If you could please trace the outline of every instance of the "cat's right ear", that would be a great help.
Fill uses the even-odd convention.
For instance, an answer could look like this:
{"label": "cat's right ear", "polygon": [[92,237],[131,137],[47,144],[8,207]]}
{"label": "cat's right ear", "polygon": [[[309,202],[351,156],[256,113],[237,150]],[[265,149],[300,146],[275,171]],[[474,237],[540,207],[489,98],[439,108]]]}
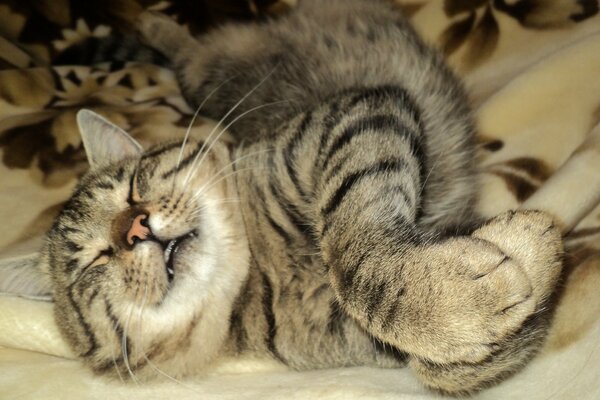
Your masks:
{"label": "cat's right ear", "polygon": [[52,285],[45,257],[41,254],[37,252],[27,254],[9,257],[4,257],[0,258],[0,295],[16,296],[35,300],[48,301],[52,301]]}
{"label": "cat's right ear", "polygon": [[117,162],[127,158],[139,156],[143,153],[143,149],[141,145],[126,132],[108,120],[92,111],[85,109],[81,109],[77,114],[77,121],[84,147],[91,169]]}

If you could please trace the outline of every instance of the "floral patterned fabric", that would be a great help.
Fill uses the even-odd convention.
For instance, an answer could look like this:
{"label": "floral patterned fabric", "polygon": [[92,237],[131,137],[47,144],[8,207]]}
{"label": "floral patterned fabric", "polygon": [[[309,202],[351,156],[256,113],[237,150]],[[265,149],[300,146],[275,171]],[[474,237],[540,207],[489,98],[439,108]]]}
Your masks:
{"label": "floral patterned fabric", "polygon": [[[75,120],[76,111],[84,107],[98,111],[125,129],[145,145],[184,133],[193,112],[182,99],[172,71],[152,64],[109,62],[92,65],[61,65],[61,56],[90,37],[133,33],[135,16],[145,8],[166,12],[199,34],[229,20],[244,21],[275,17],[294,6],[294,0],[46,0],[30,1],[0,0],[0,219],[4,227],[0,240],[0,256],[28,251],[39,244],[39,239],[87,166]],[[598,0],[393,0],[427,41],[440,49],[467,85],[477,117],[482,189],[479,211],[488,216],[522,205],[551,178],[582,143],[600,129],[600,20]],[[53,325],[50,304],[0,296],[0,398],[47,398],[61,394],[57,379],[69,382],[74,397],[105,398],[113,393],[128,398],[146,398],[150,395],[213,398],[390,398],[427,398],[432,395],[421,388],[408,370],[384,371],[365,368],[293,373],[267,362],[247,359],[228,361],[207,378],[183,384],[169,382],[134,388],[94,378],[72,358]],[[524,372],[478,398],[579,399],[600,397],[596,382],[600,371],[600,207],[591,211],[564,240],[567,247],[565,275],[559,295],[555,322],[544,351]],[[567,214],[580,193],[576,190],[555,203],[557,208]],[[588,181],[584,172],[573,179],[583,189]],[[200,132],[212,123],[200,118],[194,127]],[[28,382],[37,382],[35,390]]]}

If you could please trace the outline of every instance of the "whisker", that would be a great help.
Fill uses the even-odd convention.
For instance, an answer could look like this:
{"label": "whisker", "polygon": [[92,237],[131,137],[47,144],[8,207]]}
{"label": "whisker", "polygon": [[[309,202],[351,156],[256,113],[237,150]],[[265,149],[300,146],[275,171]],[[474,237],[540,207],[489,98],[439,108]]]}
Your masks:
{"label": "whisker", "polygon": [[439,162],[447,152],[448,150],[452,151],[456,148],[456,144],[453,146],[444,148],[442,152],[440,152],[440,153],[434,162],[423,182],[421,185],[420,189],[417,196],[417,200],[421,196],[424,190],[425,190],[426,184],[432,173],[434,169],[435,169]]}
{"label": "whisker", "polygon": [[[203,185],[207,185],[209,184],[224,171],[228,169],[244,159],[272,151],[272,149],[263,149],[265,150],[261,150],[249,153],[237,158],[224,166],[219,170],[213,174],[213,176]],[[185,186],[184,185],[183,190],[185,190]]]}
{"label": "whisker", "polygon": [[[215,136],[208,148],[207,148],[197,164],[198,165],[193,166],[194,170],[190,169],[190,173],[188,175],[195,173],[201,166],[204,160],[207,155],[212,149],[214,145],[218,142],[218,140],[233,124],[246,115],[250,113],[265,107],[283,103],[288,101],[286,100],[279,101],[263,104],[252,108],[244,112],[237,116]],[[185,186],[188,183],[187,178],[183,185]]]}
{"label": "whisker", "polygon": [[[193,388],[185,384],[181,381],[171,376],[163,371],[150,360],[147,355],[143,350],[142,352],[142,356],[146,362],[153,370],[185,388],[199,394],[199,392]],[[145,285],[144,295],[140,309],[139,315],[138,332],[138,336],[142,337],[141,336],[142,329],[143,323],[143,310],[146,304],[148,287],[147,282]]]}
{"label": "whisker", "polygon": [[[183,152],[189,138],[190,133],[193,126],[202,108],[209,99],[223,86],[238,75],[233,75],[221,83],[210,92],[204,99],[197,108],[193,115],[189,125],[186,131],[178,157],[176,165],[176,171],[179,171],[179,167],[183,156]],[[173,174],[173,188],[174,186],[175,178],[178,174]]]}
{"label": "whisker", "polygon": [[212,136],[223,123],[227,118],[233,112],[253,93],[271,76],[277,67],[276,65],[262,80],[247,93],[226,113],[212,130],[206,140],[206,141],[192,162],[192,166],[189,173],[184,181],[184,187],[190,179],[191,173],[195,168],[194,168],[200,154],[202,154],[205,149],[206,144],[211,140]]}
{"label": "whisker", "polygon": [[219,179],[213,182],[208,183],[199,188],[189,200],[190,201],[196,200],[200,196],[202,195],[204,191],[207,191],[222,181],[238,173],[247,171],[263,169],[268,169],[265,167],[261,168],[253,167],[250,167],[236,170],[223,176]]}
{"label": "whisker", "polygon": [[[125,383],[125,381],[121,373],[116,360],[115,354],[111,345],[111,356],[113,363],[115,369],[119,378],[122,383]],[[117,337],[118,334],[115,323],[112,326],[114,332]]]}
{"label": "whisker", "polygon": [[185,388],[195,393],[199,394],[201,393],[197,390],[172,376],[168,374],[159,368],[152,362],[148,359],[148,357],[144,354],[143,356],[148,365],[154,370],[158,373]]}
{"label": "whisker", "polygon": [[[272,151],[270,148],[261,150],[249,153],[235,159],[224,166],[219,170],[203,185],[201,189],[210,186],[206,189],[208,190],[212,188],[211,183],[217,184],[218,182],[214,182],[215,179],[226,170],[240,161],[244,159]],[[201,195],[196,192],[195,194],[186,199],[184,204],[187,206]],[[186,188],[184,185],[180,194],[180,198],[185,192]]]}
{"label": "whisker", "polygon": [[121,348],[124,360],[124,362],[130,376],[135,383],[138,384],[138,381],[130,366],[128,353],[127,348],[127,334],[129,325],[133,312],[134,304],[131,304],[129,314],[124,327],[122,335]]}
{"label": "whisker", "polygon": [[238,198],[223,198],[225,199],[220,199],[208,201],[203,202],[202,204],[195,207],[189,214],[189,216],[194,216],[199,214],[203,212],[206,205],[215,206],[215,205],[226,204],[240,203],[242,201]]}

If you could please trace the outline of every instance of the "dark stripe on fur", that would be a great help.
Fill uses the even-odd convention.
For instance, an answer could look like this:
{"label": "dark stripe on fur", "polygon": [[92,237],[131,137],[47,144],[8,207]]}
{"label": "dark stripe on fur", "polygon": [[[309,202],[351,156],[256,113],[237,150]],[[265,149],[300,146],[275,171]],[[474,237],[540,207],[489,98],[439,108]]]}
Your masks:
{"label": "dark stripe on fur", "polygon": [[312,171],[312,176],[315,177],[319,176],[322,171],[321,162],[326,148],[327,142],[334,127],[338,125],[344,115],[344,109],[341,109],[341,101],[337,100],[332,102],[329,106],[329,111],[327,115],[323,120],[323,128],[321,131],[319,140],[320,144],[319,147]]}
{"label": "dark stripe on fur", "polygon": [[313,119],[313,114],[310,112],[306,112],[296,132],[292,138],[288,143],[283,154],[287,171],[290,178],[301,198],[307,201],[307,196],[301,187],[300,183],[296,174],[296,171],[294,166],[295,158],[294,152],[296,148],[300,143],[304,137],[308,127]]}
{"label": "dark stripe on fur", "polygon": [[263,311],[267,325],[266,340],[266,345],[271,354],[280,361],[285,362],[276,347],[275,340],[277,333],[277,329],[276,322],[273,310],[273,291],[271,283],[267,275],[261,272],[263,287]]}
{"label": "dark stripe on fur", "polygon": [[125,174],[125,170],[123,166],[120,166],[117,171],[114,177],[114,179],[120,183],[122,180]]}
{"label": "dark stripe on fur", "polygon": [[92,291],[92,293],[88,299],[87,304],[88,309],[91,305],[91,304],[97,296],[99,292],[99,290],[100,289],[96,288]]}
{"label": "dark stripe on fur", "polygon": [[181,146],[181,142],[172,142],[148,152],[147,152],[142,155],[142,159],[145,159],[157,156],[161,154],[176,148],[178,148]]}
{"label": "dark stripe on fur", "polygon": [[204,151],[206,149],[204,145],[206,143],[199,141],[196,146],[194,150],[187,156],[183,159],[182,159],[180,163],[168,171],[164,173],[161,177],[164,179],[169,178],[170,176],[184,168],[193,161],[200,151]]}
{"label": "dark stripe on fur", "polygon": [[403,287],[397,290],[398,291],[392,304],[388,306],[388,308],[385,312],[381,321],[381,329],[385,332],[389,332],[397,326],[397,318],[399,313],[400,303],[401,299],[405,293],[405,288]]}
{"label": "dark stripe on fur", "polygon": [[89,347],[87,351],[79,354],[79,356],[83,357],[87,357],[93,355],[98,349],[97,340],[90,325],[88,324],[83,315],[79,306],[74,298],[74,289],[77,281],[67,287],[67,297],[76,317],[77,321],[82,328],[87,339],[89,343]]}
{"label": "dark stripe on fur", "polygon": [[230,316],[229,323],[230,321],[229,335],[234,338],[235,347],[237,352],[241,352],[245,349],[248,338],[248,335],[244,323],[242,312],[242,307],[236,308],[235,307]]}
{"label": "dark stripe on fur", "polygon": [[66,264],[66,268],[67,272],[71,272],[75,270],[78,266],[79,264],[79,260],[75,258],[71,258],[73,259],[69,259]]}
{"label": "dark stripe on fur", "polygon": [[[408,112],[413,120],[417,125],[421,126],[421,113],[416,103],[405,89],[399,86],[387,85],[362,89],[360,93],[355,96],[348,104],[348,108],[352,108],[361,103],[367,101],[377,104],[386,101],[392,100],[404,111]],[[421,132],[422,128],[419,129]]]}
{"label": "dark stripe on fur", "polygon": [[327,216],[334,212],[339,206],[342,203],[345,196],[352,188],[364,178],[374,176],[382,173],[393,172],[399,172],[406,168],[406,163],[402,160],[396,160],[392,161],[382,161],[370,167],[351,174],[344,179],[334,194],[329,200],[326,205],[321,211],[322,216]]}
{"label": "dark stripe on fur", "polygon": [[65,244],[66,247],[69,251],[74,253],[77,252],[81,251],[83,248],[79,245],[75,243],[72,241],[66,241]]}
{"label": "dark stripe on fur", "polygon": [[327,327],[327,331],[332,335],[337,337],[342,340],[344,340],[343,331],[343,324],[345,316],[338,302],[335,299],[330,302],[330,313],[328,319]]}
{"label": "dark stripe on fur", "polygon": [[130,341],[126,334],[124,336],[124,331],[122,326],[118,319],[114,314],[112,310],[112,307],[107,298],[105,297],[104,299],[106,315],[107,315],[111,322],[119,343],[125,338],[126,344],[126,354],[131,354]]}
{"label": "dark stripe on fur", "polygon": [[282,210],[285,214],[289,221],[296,229],[308,242],[312,242],[312,225],[308,224],[309,219],[302,215],[294,204],[286,198],[277,184],[270,178],[269,188],[272,195],[281,207]]}
{"label": "dark stripe on fur", "polygon": [[411,151],[415,156],[422,153],[420,146],[415,136],[398,117],[388,114],[383,115],[376,115],[367,117],[354,122],[343,131],[329,148],[329,150],[325,157],[323,165],[323,172],[327,169],[330,160],[354,138],[363,134],[393,133],[402,137],[402,139],[408,140]]}
{"label": "dark stripe on fur", "polygon": [[335,271],[339,278],[340,290],[339,292],[340,296],[344,297],[344,300],[348,300],[348,295],[353,293],[353,288],[355,281],[356,275],[359,269],[365,261],[370,254],[370,251],[364,251],[356,260],[355,262],[350,265],[343,266],[341,271]]}
{"label": "dark stripe on fur", "polygon": [[271,218],[271,216],[266,213],[265,212],[265,216],[270,225],[285,242],[288,246],[292,244],[292,239],[290,235],[287,231]]}
{"label": "dark stripe on fur", "polygon": [[370,324],[375,316],[379,313],[381,304],[384,300],[386,296],[388,289],[388,284],[384,281],[374,285],[374,283],[368,282],[367,286],[361,295],[361,297],[365,299],[365,311],[367,315],[367,320],[369,324]]}
{"label": "dark stripe on fur", "polygon": [[129,182],[129,189],[128,193],[127,202],[130,206],[134,206],[137,204],[136,203],[133,199],[134,185],[137,174],[138,167],[137,165],[135,169],[133,172],[130,177]]}

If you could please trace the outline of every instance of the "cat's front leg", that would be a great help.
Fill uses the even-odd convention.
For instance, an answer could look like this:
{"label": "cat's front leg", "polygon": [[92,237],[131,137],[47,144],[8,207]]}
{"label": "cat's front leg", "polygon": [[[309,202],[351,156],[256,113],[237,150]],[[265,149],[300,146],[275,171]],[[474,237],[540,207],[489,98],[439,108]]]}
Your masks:
{"label": "cat's front leg", "polygon": [[[543,213],[527,212],[511,213],[493,219],[469,236],[448,239],[440,243],[415,249],[406,256],[412,267],[406,268],[406,273],[414,275],[407,283],[407,303],[414,302],[411,307],[416,318],[404,321],[413,327],[408,341],[404,338],[397,339],[405,349],[430,361],[441,363],[456,362],[479,362],[499,350],[502,341],[520,329],[527,318],[534,314],[552,292],[561,269],[560,257],[562,249],[559,231],[553,225],[552,220]],[[428,268],[428,275],[422,275],[419,268]]]}
{"label": "cat's front leg", "polygon": [[[413,355],[415,370],[428,385],[450,391],[469,391],[479,385],[516,369],[529,359],[545,334],[546,324],[533,318],[541,309],[552,292],[561,270],[562,244],[560,234],[546,213],[529,211],[506,213],[489,221],[471,235],[419,243],[399,242],[400,251],[383,250],[397,238],[382,236],[358,256],[358,262],[341,264],[331,259],[332,283],[346,311],[376,337]],[[337,260],[348,260],[348,255],[357,256],[361,249],[349,244],[345,253],[337,253]]]}
{"label": "cat's front leg", "polygon": [[[543,213],[529,211],[516,213],[508,212],[491,220],[471,235],[474,240],[482,239],[495,244],[509,258],[499,265],[498,269],[508,276],[524,278],[517,268],[523,271],[530,287],[530,293],[520,303],[516,297],[514,306],[504,309],[498,305],[494,308],[493,302],[488,308],[481,304],[481,310],[497,310],[487,315],[487,323],[474,331],[480,342],[488,347],[489,351],[477,344],[472,347],[473,351],[467,359],[451,361],[449,356],[445,361],[443,354],[435,354],[442,359],[434,361],[430,351],[423,357],[413,357],[411,365],[418,376],[430,387],[453,393],[468,393],[487,386],[519,370],[540,348],[550,323],[551,310],[548,306],[548,298],[553,292],[561,270],[562,244],[559,231],[555,228],[550,218]],[[522,282],[512,287],[495,288],[494,293],[516,293],[516,288],[525,288],[527,283]],[[488,279],[492,286],[503,281],[493,278],[494,272],[477,278],[477,280]],[[478,304],[471,303],[462,309],[463,317]],[[447,354],[457,355],[455,351]],[[513,275],[511,269],[515,270]]]}

